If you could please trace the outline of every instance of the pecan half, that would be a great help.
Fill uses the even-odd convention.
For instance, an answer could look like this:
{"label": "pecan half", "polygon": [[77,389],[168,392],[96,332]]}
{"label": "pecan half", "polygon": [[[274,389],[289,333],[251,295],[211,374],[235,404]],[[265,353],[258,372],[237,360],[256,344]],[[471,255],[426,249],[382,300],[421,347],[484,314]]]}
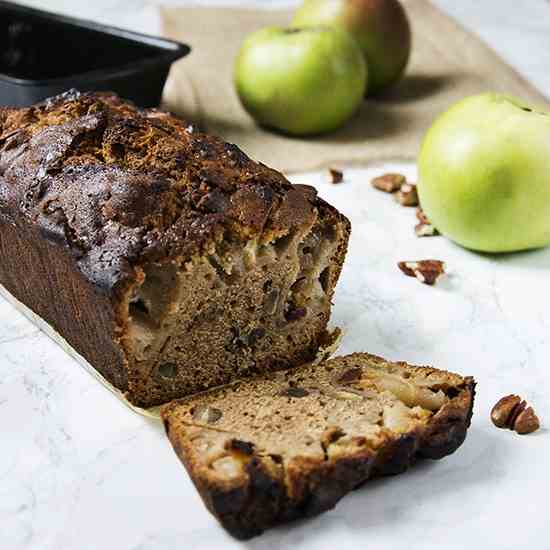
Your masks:
{"label": "pecan half", "polygon": [[329,168],[330,182],[333,184],[338,184],[342,182],[344,178],[343,172],[339,170],[333,168]]}
{"label": "pecan half", "polygon": [[371,184],[374,188],[387,193],[393,193],[401,188],[402,184],[406,184],[406,179],[404,175],[395,173],[388,173],[381,176],[372,179]]}
{"label": "pecan half", "polygon": [[399,191],[396,192],[394,196],[396,201],[403,206],[411,207],[412,206],[418,206],[419,202],[418,197],[416,186],[415,184],[407,183],[403,183],[400,187]]}
{"label": "pecan half", "polygon": [[513,430],[522,435],[531,433],[540,428],[540,422],[532,407],[527,405],[526,401],[516,395],[508,395],[499,400],[492,409],[491,414],[491,420],[496,427],[500,428]]}
{"label": "pecan half", "polygon": [[527,407],[519,413],[515,420],[514,425],[514,429],[517,433],[521,435],[525,435],[534,432],[540,428],[540,422],[532,407]]}
{"label": "pecan half", "polygon": [[415,277],[421,282],[428,285],[434,285],[437,281],[445,272],[445,263],[439,260],[427,259],[429,260],[409,261],[403,261],[398,263],[399,268],[406,276]]}

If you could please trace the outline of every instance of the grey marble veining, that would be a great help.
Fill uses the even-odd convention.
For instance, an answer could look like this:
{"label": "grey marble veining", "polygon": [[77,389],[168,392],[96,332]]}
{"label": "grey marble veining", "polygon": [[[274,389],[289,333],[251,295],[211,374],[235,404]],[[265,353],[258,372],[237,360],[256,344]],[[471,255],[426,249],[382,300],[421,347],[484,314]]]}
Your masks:
{"label": "grey marble veining", "polygon": [[[523,548],[550,550],[547,496],[550,491],[550,436],[546,427],[527,438],[493,428],[488,418],[491,406],[502,395],[515,391],[533,402],[544,424],[550,417],[550,295],[548,288],[550,249],[504,256],[477,255],[461,249],[441,237],[418,239],[413,235],[414,209],[403,208],[368,184],[371,177],[385,169],[402,170],[414,180],[415,168],[409,165],[388,165],[366,170],[345,169],[345,182],[335,187],[327,183],[324,174],[298,174],[292,180],[316,185],[321,195],[346,213],[354,223],[349,255],[336,295],[333,322],[346,330],[340,353],[365,350],[392,358],[432,365],[476,376],[479,384],[473,425],[466,443],[457,453],[438,463],[424,463],[398,478],[378,480],[347,497],[333,511],[310,521],[276,529],[246,544],[231,540],[208,514],[156,422],[135,415],[9,305],[0,300],[0,550],[153,550],[242,548],[251,550],[365,548],[372,550],[461,550],[465,549],[508,550]],[[491,0],[486,2],[437,0],[443,6],[473,28],[549,94],[548,49],[543,47],[550,34],[550,5],[541,1],[523,2],[521,11],[513,0]],[[96,17],[155,30],[154,5],[139,1],[60,2],[41,0],[41,5]],[[433,289],[399,273],[397,261],[429,257],[446,260],[450,275]]]}

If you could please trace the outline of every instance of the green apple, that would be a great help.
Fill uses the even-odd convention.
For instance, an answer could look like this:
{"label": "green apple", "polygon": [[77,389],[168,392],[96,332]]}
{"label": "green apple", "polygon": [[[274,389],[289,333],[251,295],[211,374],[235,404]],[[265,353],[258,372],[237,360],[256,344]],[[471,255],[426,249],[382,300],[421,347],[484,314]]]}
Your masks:
{"label": "green apple", "polygon": [[330,131],[340,126],[351,117],[361,103],[367,83],[367,68],[360,49],[351,36],[345,31],[322,26],[304,29],[271,27],[254,32],[244,41],[236,60],[234,76],[237,92],[244,107],[259,123],[292,135],[318,134]]}
{"label": "green apple", "polygon": [[369,70],[368,94],[375,94],[399,80],[406,68],[411,50],[411,31],[406,12],[398,0],[305,0],[293,19],[292,26],[327,24],[348,30],[357,40],[366,58]]}
{"label": "green apple", "polygon": [[550,115],[515,98],[495,93],[486,93],[466,98],[459,102],[437,119],[423,140],[418,163],[419,172],[418,191],[421,204],[428,218],[440,232],[461,245],[474,250],[488,252],[510,252],[540,247],[550,244]]}

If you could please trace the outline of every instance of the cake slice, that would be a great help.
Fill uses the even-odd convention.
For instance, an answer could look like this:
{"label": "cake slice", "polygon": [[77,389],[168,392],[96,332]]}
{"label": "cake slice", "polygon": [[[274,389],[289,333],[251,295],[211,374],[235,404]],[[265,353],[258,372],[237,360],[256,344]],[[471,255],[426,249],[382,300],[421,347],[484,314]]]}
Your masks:
{"label": "cake slice", "polygon": [[72,91],[25,109],[0,108],[0,285],[47,323],[133,404],[147,408],[247,376],[295,366],[313,359],[324,338],[334,290],[345,256],[350,228],[348,220],[319,197],[312,186],[293,186],[282,174],[250,159],[236,146],[199,132],[183,120],[157,110],[142,110],[114,95]]}
{"label": "cake slice", "polygon": [[315,366],[309,365],[288,371],[244,381],[166,405],[161,412],[168,437],[208,508],[231,534],[239,538],[249,538],[274,525],[298,518],[312,516],[332,508],[346,494],[372,477],[402,472],[419,458],[439,459],[455,451],[463,443],[471,419],[475,384],[474,379],[431,368],[389,362],[365,352],[337,358]]}

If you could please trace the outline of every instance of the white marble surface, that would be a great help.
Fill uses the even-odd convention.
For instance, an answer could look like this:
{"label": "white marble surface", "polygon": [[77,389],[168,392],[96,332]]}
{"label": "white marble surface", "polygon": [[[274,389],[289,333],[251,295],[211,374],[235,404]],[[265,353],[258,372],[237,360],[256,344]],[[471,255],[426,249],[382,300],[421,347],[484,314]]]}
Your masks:
{"label": "white marble surface", "polygon": [[[550,249],[500,257],[478,255],[460,249],[441,237],[418,239],[413,235],[414,209],[404,209],[367,184],[372,175],[388,168],[402,169],[414,179],[414,166],[389,166],[361,170],[345,170],[346,181],[337,187],[326,183],[323,174],[299,175],[293,180],[316,184],[321,195],[349,215],[354,227],[348,259],[335,299],[334,322],[347,330],[341,352],[368,350],[391,358],[431,364],[475,376],[480,384],[473,423],[467,442],[455,455],[436,463],[423,464],[398,478],[376,481],[344,499],[336,509],[316,519],[272,531],[246,544],[231,540],[206,511],[157,423],[133,414],[63,352],[8,305],[0,300],[0,550],[27,550],[154,550],[240,548],[264,550],[349,548],[430,550],[474,548],[501,550],[524,548],[550,550],[547,496],[550,491],[550,434],[546,428],[526,438],[493,428],[487,417],[491,406],[503,393],[518,392],[534,403],[543,421],[550,419],[550,370],[549,366],[550,294],[547,289]],[[550,35],[550,4],[538,0],[522,3],[521,11],[514,0],[465,1],[437,0],[469,24],[550,94],[550,76],[543,66],[550,49],[541,47]],[[40,4],[121,22],[125,12],[131,11],[135,26],[144,25],[143,13],[148,13],[151,28],[155,25],[154,9],[139,2],[96,1],[94,5],[41,0]],[[439,286],[431,289],[399,273],[396,261],[429,257],[446,260],[451,275]],[[529,52],[529,62],[524,64],[517,51]]]}

